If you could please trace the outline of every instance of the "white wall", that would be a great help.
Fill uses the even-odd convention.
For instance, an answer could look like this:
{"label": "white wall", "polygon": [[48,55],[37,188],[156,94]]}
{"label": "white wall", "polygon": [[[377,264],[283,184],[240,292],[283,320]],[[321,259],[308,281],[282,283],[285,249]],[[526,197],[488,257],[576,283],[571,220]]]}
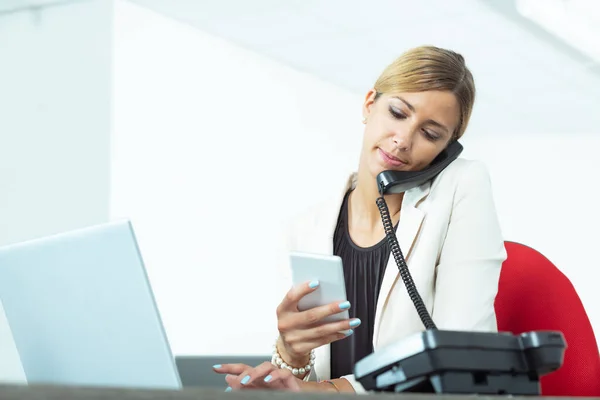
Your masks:
{"label": "white wall", "polygon": [[[353,164],[352,149],[359,145],[361,120],[359,99],[311,77],[277,65],[196,30],[125,2],[119,2],[116,12],[114,134],[113,140],[111,218],[129,217],[133,221],[170,339],[175,353],[226,353],[267,354],[275,338],[274,309],[283,290],[274,278],[273,246],[280,232],[278,224],[308,201],[318,200],[320,191],[340,179]],[[320,173],[324,159],[332,166],[327,175]]]}
{"label": "white wall", "polygon": [[95,0],[42,8],[35,12],[26,9],[0,15],[0,245],[6,244],[106,221],[108,217],[110,110],[111,23],[112,3],[104,0]]}
{"label": "white wall", "polygon": [[486,162],[492,177],[496,202],[504,236],[508,240],[524,243],[540,251],[560,268],[573,283],[584,305],[600,344],[600,304],[597,300],[597,283],[600,278],[600,262],[596,252],[600,238],[599,230],[600,222],[600,192],[594,183],[598,179],[594,176],[598,171],[596,154],[600,146],[600,135],[573,133],[567,136],[549,133],[543,136],[532,135],[517,130],[511,133],[495,132],[491,135],[483,135],[472,130],[465,138],[465,157],[477,158]]}
{"label": "white wall", "polygon": [[[175,354],[264,354],[274,340],[274,307],[282,290],[273,276],[277,264],[269,252],[275,242],[279,225],[295,210],[320,199],[322,191],[340,182],[355,165],[361,136],[360,109],[362,98],[283,66],[200,31],[125,2],[118,2],[116,17],[114,126],[111,195],[111,218],[130,217],[134,223]],[[521,131],[497,132],[491,123],[489,130],[467,133],[465,157],[482,159],[488,164],[493,178],[498,209],[506,239],[524,242],[542,251],[572,279],[583,300],[597,332],[600,333],[600,307],[594,301],[594,277],[598,277],[594,248],[599,237],[593,228],[600,224],[598,191],[590,187],[593,153],[600,143],[593,138],[578,134],[533,136]],[[584,171],[581,176],[573,176],[574,171]]]}
{"label": "white wall", "polygon": [[[12,243],[107,221],[109,216],[109,153],[112,10],[111,2],[99,0],[78,3],[55,5],[39,8],[35,11],[17,8],[18,2],[13,2],[10,13],[0,13],[0,245]],[[0,382],[24,382],[24,373],[1,303],[0,306]]]}

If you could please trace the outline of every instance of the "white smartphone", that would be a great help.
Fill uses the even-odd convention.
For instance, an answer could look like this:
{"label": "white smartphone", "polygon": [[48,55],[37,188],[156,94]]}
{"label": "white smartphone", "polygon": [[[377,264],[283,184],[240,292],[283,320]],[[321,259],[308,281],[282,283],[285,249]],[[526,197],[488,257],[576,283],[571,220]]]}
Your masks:
{"label": "white smartphone", "polygon": [[[336,302],[343,302],[347,300],[343,267],[341,258],[337,256],[316,254],[297,252],[290,252],[293,285],[296,286],[316,280],[320,282],[317,290],[305,296],[299,301],[298,308],[302,311]],[[348,310],[340,310],[340,313],[331,315],[323,319],[324,322],[331,322],[344,320],[349,318]]]}

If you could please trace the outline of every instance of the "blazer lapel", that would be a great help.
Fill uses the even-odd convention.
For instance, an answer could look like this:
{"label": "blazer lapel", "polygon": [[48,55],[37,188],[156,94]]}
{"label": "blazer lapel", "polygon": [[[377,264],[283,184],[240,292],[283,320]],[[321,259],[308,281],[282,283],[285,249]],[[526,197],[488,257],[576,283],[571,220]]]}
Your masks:
{"label": "blazer lapel", "polygon": [[311,238],[308,245],[304,250],[309,252],[333,255],[333,239],[338,220],[341,207],[346,192],[352,187],[354,174],[347,181],[342,190],[336,191],[336,195],[331,198],[322,205],[318,218],[317,224],[309,234]]}
{"label": "blazer lapel", "polygon": [[[405,192],[401,208],[399,222],[397,230],[397,238],[404,258],[408,262],[414,241],[420,229],[425,214],[421,209],[417,208],[420,201],[429,193],[430,183],[428,182],[418,187]],[[392,253],[390,255],[377,302],[376,312],[374,324],[373,345],[376,346],[378,339],[382,313],[384,312],[389,295],[399,278],[399,271]]]}

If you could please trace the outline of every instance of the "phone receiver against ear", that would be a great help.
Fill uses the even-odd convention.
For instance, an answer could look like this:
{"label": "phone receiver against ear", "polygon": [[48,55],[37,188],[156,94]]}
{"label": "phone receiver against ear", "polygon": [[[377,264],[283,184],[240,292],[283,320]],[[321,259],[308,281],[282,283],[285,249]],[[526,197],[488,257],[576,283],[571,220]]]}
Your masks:
{"label": "phone receiver against ear", "polygon": [[420,171],[398,171],[390,170],[379,173],[377,177],[377,182],[380,195],[389,194],[396,194],[401,193],[418,186],[435,177],[441,172],[463,152],[463,146],[457,141],[452,141],[433,161],[428,167]]}
{"label": "phone receiver against ear", "polygon": [[390,213],[384,195],[389,194],[401,193],[420,185],[436,176],[460,155],[463,149],[462,145],[458,141],[453,141],[436,157],[428,167],[420,171],[384,171],[377,175],[377,183],[379,188],[380,196],[376,201],[378,207],[381,215],[383,225],[390,250],[398,267],[401,276],[410,297],[422,322],[426,329],[436,329],[436,326],[415,285],[401,250],[395,234],[394,226],[391,220]]}

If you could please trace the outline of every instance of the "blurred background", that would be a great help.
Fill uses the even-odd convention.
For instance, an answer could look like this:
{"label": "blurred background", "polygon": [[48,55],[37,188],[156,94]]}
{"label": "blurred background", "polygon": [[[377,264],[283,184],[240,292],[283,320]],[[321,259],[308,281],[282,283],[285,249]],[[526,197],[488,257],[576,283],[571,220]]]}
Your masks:
{"label": "blurred background", "polygon": [[476,79],[478,95],[471,123],[463,140],[465,158],[483,160],[490,170],[496,203],[505,239],[525,243],[542,252],[571,279],[585,306],[598,337],[600,330],[600,304],[597,293],[600,265],[597,251],[600,241],[600,194],[597,183],[600,137],[600,2],[593,0],[251,0],[0,0],[0,245],[123,218],[133,222],[169,338],[175,354],[266,354],[274,339],[274,309],[286,287],[277,278],[278,267],[274,250],[284,221],[315,201],[356,167],[362,132],[361,107],[365,95],[386,65],[410,47],[427,44],[450,48],[463,54]]}

